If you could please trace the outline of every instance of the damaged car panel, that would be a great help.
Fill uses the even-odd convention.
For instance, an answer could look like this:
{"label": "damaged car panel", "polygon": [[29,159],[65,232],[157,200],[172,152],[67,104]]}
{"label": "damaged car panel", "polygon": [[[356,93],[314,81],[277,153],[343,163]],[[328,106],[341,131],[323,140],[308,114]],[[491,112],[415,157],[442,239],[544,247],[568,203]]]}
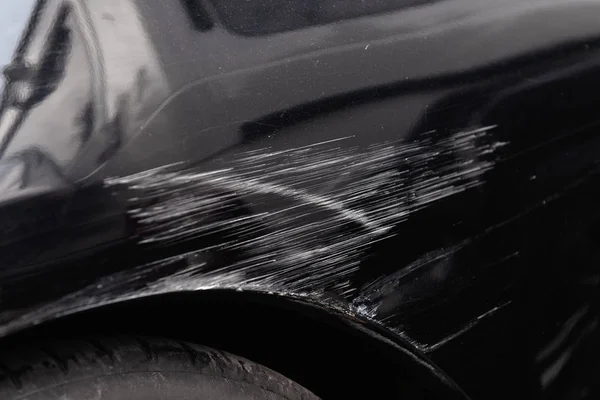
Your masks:
{"label": "damaged car panel", "polygon": [[254,5],[214,0],[163,2],[124,0],[41,0],[25,5],[21,39],[0,37],[5,75],[0,112],[0,335],[9,337],[55,319],[112,304],[171,293],[221,290],[246,291],[316,305],[339,317],[385,331],[413,363],[439,385],[439,395],[490,399],[523,394],[540,399],[593,398],[599,389],[591,377],[598,368],[597,296],[599,148],[597,106],[600,95],[600,3],[582,0],[486,1],[464,0],[413,1],[379,0],[369,6],[335,1],[260,1]]}

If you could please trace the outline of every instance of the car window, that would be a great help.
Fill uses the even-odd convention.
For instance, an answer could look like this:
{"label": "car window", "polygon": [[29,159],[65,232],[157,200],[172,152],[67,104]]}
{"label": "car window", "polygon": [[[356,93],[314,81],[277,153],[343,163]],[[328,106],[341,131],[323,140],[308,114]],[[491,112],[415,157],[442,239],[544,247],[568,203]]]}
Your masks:
{"label": "car window", "polygon": [[331,23],[336,21],[389,12],[408,7],[434,2],[439,0],[288,0],[263,0],[259,1],[239,0],[210,0],[218,12],[221,20],[228,28],[239,34],[253,36],[269,34]]}

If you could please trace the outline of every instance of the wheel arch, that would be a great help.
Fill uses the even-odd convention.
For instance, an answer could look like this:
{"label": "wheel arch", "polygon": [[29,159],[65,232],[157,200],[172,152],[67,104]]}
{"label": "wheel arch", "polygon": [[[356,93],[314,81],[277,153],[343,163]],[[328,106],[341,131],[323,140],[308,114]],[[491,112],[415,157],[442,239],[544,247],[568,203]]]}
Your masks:
{"label": "wheel arch", "polygon": [[0,347],[13,347],[44,338],[59,339],[100,335],[128,334],[166,337],[198,343],[236,354],[262,364],[291,378],[323,398],[402,395],[431,396],[426,398],[468,399],[451,379],[416,348],[372,321],[346,313],[339,308],[288,295],[247,291],[212,289],[193,292],[177,292],[127,299],[104,305],[90,306],[83,310],[55,314],[35,325],[23,326],[0,340]]}

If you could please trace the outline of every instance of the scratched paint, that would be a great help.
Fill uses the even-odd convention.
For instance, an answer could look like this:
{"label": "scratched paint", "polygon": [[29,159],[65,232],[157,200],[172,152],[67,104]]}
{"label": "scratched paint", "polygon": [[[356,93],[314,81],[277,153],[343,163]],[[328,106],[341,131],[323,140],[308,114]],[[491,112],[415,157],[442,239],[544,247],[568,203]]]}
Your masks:
{"label": "scratched paint", "polygon": [[[23,316],[5,328],[9,330],[28,321],[41,322],[60,309],[65,314],[90,307],[161,293],[215,289],[251,290],[308,298],[385,325],[384,321],[377,321],[377,302],[363,302],[365,296],[375,297],[372,285],[366,288],[355,287],[352,282],[367,249],[375,243],[393,236],[392,228],[404,222],[414,213],[439,201],[480,185],[486,180],[484,174],[494,166],[496,150],[505,144],[491,141],[489,133],[495,127],[487,126],[436,140],[431,132],[412,142],[381,143],[364,148],[350,145],[352,138],[344,138],[283,151],[259,150],[240,154],[226,166],[210,170],[194,169],[180,170],[178,165],[163,167],[128,176],[105,180],[105,187],[126,200],[128,213],[135,226],[135,236],[141,251],[190,244],[184,252],[169,255],[104,278],[92,285]],[[215,264],[209,255],[216,251],[230,255],[226,264]],[[423,344],[403,335],[424,351],[444,344]],[[162,274],[161,271],[171,271],[174,265],[183,265],[176,273]],[[145,282],[143,287],[133,290],[133,282]],[[474,326],[485,315],[469,323]],[[154,281],[148,276],[163,276]]]}
{"label": "scratched paint", "polygon": [[[482,183],[482,176],[494,163],[485,157],[497,147],[499,143],[479,144],[492,126],[458,134],[434,144],[428,139],[407,144],[390,143],[372,146],[366,151],[355,148],[331,147],[331,142],[284,151],[243,154],[229,168],[207,172],[155,170],[127,177],[107,180],[106,185],[130,193],[130,215],[137,223],[140,243],[165,245],[184,240],[192,240],[213,234],[217,231],[236,231],[230,242],[219,245],[243,251],[248,256],[213,273],[227,276],[231,271],[243,277],[243,284],[285,289],[292,292],[315,292],[334,289],[345,294],[350,290],[345,279],[358,267],[362,250],[374,242],[385,238],[392,227],[406,219],[410,214],[435,202]],[[235,215],[229,207],[220,211],[218,206],[236,198],[251,199],[259,204],[271,200],[264,211],[242,216]],[[262,269],[267,272],[251,278],[245,273]],[[472,157],[457,161],[457,154]]]}

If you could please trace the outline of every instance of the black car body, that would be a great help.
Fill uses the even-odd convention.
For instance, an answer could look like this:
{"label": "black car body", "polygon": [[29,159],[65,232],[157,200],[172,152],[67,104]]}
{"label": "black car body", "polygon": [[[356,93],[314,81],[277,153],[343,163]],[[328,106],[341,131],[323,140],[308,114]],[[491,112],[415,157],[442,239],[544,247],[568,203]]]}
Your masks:
{"label": "black car body", "polygon": [[[201,324],[236,330],[236,319],[250,333],[252,324],[287,327],[275,336],[287,345],[260,344],[271,352],[309,353],[311,357],[357,353],[355,366],[325,360],[323,370],[336,369],[386,394],[393,379],[429,388],[431,398],[502,398],[557,399],[596,398],[599,347],[598,308],[600,217],[599,205],[600,3],[593,0],[515,0],[229,1],[41,0],[11,7],[32,9],[19,37],[0,37],[0,45],[15,50],[5,61],[0,123],[0,333],[8,341],[60,325],[111,326],[112,317],[128,330],[157,323],[165,330],[193,317]],[[288,372],[309,388],[327,386],[317,376],[320,372]],[[234,346],[242,338],[233,335],[223,346]],[[286,364],[273,355],[263,363]],[[319,336],[321,323],[334,333]],[[254,338],[266,336],[258,327]]]}

